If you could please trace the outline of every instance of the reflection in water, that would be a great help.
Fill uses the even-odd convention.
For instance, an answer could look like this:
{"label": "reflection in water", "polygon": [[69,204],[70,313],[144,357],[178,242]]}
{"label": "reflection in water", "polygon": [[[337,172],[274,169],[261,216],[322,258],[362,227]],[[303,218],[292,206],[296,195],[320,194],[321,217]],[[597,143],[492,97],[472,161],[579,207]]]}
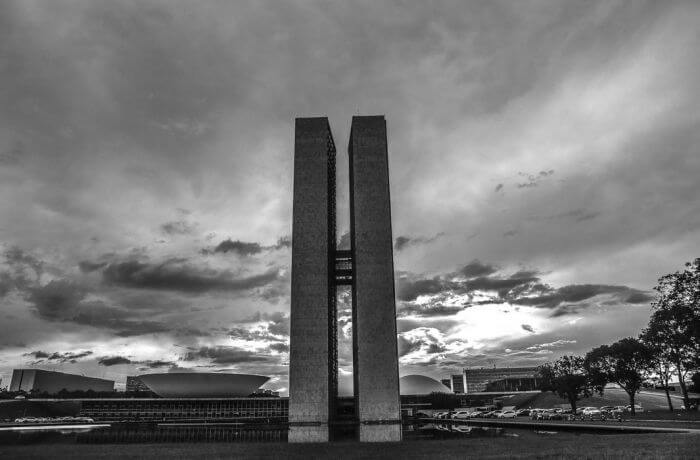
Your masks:
{"label": "reflection in water", "polygon": [[187,442],[197,443],[202,442],[287,442],[287,428],[278,426],[263,426],[197,425],[175,426],[161,425],[133,426],[116,426],[109,429],[100,429],[78,435],[76,441],[80,443],[139,443],[168,442],[172,443]]}
{"label": "reflection in water", "polygon": [[404,426],[403,436],[405,440],[447,439],[465,437],[496,437],[506,435],[505,429],[497,427],[469,426],[465,424],[458,424],[444,423],[438,424],[428,423],[426,424],[420,424]]}
{"label": "reflection in water", "polygon": [[402,440],[402,426],[399,424],[361,424],[359,428],[359,440],[362,442],[397,442]]}
{"label": "reflection in water", "polygon": [[308,426],[295,426],[289,426],[288,437],[288,441],[291,443],[327,442],[329,439],[329,429],[328,425]]}
{"label": "reflection in water", "polygon": [[194,424],[178,425],[136,423],[134,424],[119,424],[91,429],[64,430],[56,429],[0,432],[0,444],[37,444],[60,443],[100,444],[113,443],[175,443],[240,442],[314,442],[363,440],[361,441],[394,440],[400,436],[406,441],[441,439],[450,439],[462,437],[491,437],[509,435],[503,428],[445,424],[385,425],[361,425],[358,430],[356,425],[336,426],[329,431],[327,426],[319,427],[288,427],[284,425]]}

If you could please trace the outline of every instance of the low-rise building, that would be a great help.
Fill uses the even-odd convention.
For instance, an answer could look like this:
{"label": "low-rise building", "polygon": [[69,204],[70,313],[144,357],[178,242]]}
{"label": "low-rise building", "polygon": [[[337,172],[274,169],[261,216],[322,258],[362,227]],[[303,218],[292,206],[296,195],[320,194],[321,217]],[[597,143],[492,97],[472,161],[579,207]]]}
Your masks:
{"label": "low-rise building", "polygon": [[9,391],[14,392],[23,391],[27,393],[41,393],[56,394],[63,390],[71,392],[75,391],[114,392],[114,381],[103,379],[59,372],[36,369],[15,369],[13,372]]}

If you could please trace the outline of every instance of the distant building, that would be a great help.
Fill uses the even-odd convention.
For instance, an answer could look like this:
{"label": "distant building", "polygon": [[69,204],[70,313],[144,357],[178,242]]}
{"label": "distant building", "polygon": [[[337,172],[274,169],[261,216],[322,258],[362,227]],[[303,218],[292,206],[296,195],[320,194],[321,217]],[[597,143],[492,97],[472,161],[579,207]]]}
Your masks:
{"label": "distant building", "polygon": [[114,381],[103,379],[59,372],[36,369],[15,369],[13,372],[9,391],[23,391],[28,393],[33,392],[53,394],[58,394],[61,390],[74,391],[86,391],[91,390],[97,392],[109,392],[114,391]]}
{"label": "distant building", "polygon": [[539,382],[536,367],[515,367],[511,368],[495,368],[463,369],[461,374],[452,375],[448,380],[449,384],[444,381],[445,385],[450,387],[454,393],[459,394],[464,393],[464,394],[484,392],[491,392],[532,391],[538,389]]}
{"label": "distant building", "polygon": [[259,388],[250,395],[252,397],[278,397],[280,396],[279,391],[274,391],[270,389],[265,389]]}
{"label": "distant building", "polygon": [[127,376],[126,381],[126,389],[125,387],[127,393],[146,393],[153,394],[152,390],[145,384],[143,382],[138,376]]}
{"label": "distant building", "polygon": [[457,394],[466,393],[464,384],[465,380],[463,374],[459,374],[457,375],[452,375],[451,378],[452,382],[451,383],[451,388],[453,393]]}

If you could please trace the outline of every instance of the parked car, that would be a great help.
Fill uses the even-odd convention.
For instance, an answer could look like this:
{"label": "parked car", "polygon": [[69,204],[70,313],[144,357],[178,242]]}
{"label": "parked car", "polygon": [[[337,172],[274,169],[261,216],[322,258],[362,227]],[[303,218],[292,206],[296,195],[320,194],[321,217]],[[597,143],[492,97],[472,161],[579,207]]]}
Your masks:
{"label": "parked car", "polygon": [[517,416],[529,416],[530,414],[530,409],[520,409],[516,411]]}
{"label": "parked car", "polygon": [[583,409],[582,414],[583,419],[593,420],[596,419],[605,420],[607,415],[599,409],[595,407],[587,407]]}
{"label": "parked car", "polygon": [[[635,412],[642,412],[644,411],[641,405],[637,404],[634,405],[635,409]],[[627,412],[631,412],[631,405],[626,405],[625,408]]]}
{"label": "parked car", "polygon": [[463,410],[464,411],[458,411],[454,413],[453,412],[452,418],[455,419],[466,419],[470,418],[471,414],[471,412]]}
{"label": "parked car", "polygon": [[498,415],[498,418],[514,418],[517,416],[517,412],[513,410],[506,410],[508,411],[504,411]]}

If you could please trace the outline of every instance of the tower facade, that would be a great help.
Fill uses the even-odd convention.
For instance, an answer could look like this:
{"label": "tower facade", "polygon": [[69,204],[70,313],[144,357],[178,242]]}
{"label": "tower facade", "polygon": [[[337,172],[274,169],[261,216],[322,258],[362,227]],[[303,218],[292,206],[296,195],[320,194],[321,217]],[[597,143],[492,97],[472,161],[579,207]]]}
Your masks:
{"label": "tower facade", "polygon": [[353,117],[348,150],[350,163],[351,251],[336,251],[335,218],[335,148],[327,118],[301,118],[296,120],[295,137],[290,360],[290,441],[322,441],[328,439],[328,427],[336,423],[337,377],[337,349],[336,286],[351,285],[353,301],[353,362],[355,417],[361,441],[395,441],[401,439],[400,408],[392,243],[386,124],[383,116]]}

